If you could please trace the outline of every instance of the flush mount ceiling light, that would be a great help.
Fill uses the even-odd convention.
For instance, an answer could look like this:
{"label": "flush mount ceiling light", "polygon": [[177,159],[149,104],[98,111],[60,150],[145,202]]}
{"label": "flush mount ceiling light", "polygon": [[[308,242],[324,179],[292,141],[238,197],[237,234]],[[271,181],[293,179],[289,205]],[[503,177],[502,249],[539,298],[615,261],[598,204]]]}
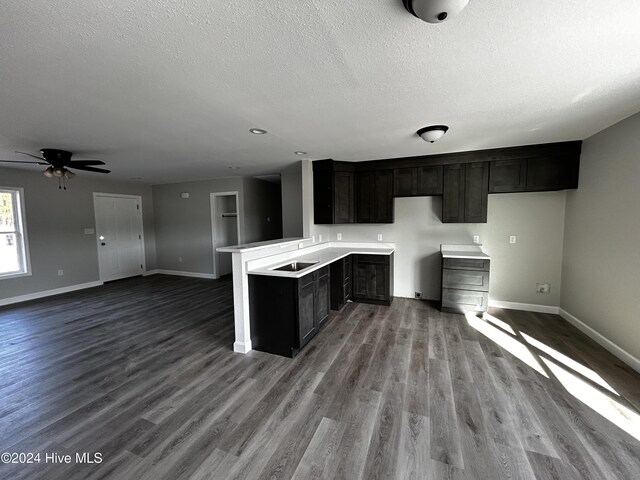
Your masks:
{"label": "flush mount ceiling light", "polygon": [[448,131],[449,127],[444,125],[435,125],[418,129],[417,133],[425,142],[433,143],[439,139]]}
{"label": "flush mount ceiling light", "polygon": [[266,130],[258,128],[252,128],[249,130],[252,134],[261,135],[268,133]]}
{"label": "flush mount ceiling light", "polygon": [[294,153],[297,155],[306,155],[307,153],[308,152],[300,151],[295,151]]}
{"label": "flush mount ceiling light", "polygon": [[242,167],[236,166],[229,166],[226,168],[234,170],[238,170]]}
{"label": "flush mount ceiling light", "polygon": [[413,15],[420,19],[429,23],[441,23],[458,13],[468,4],[469,0],[403,0],[404,7]]}

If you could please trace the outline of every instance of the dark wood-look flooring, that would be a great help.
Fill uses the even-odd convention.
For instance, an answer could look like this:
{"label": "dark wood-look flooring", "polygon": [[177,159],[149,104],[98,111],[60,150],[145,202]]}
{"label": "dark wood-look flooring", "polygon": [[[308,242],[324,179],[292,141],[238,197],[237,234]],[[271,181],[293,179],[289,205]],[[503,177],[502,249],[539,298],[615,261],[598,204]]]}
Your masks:
{"label": "dark wood-look flooring", "polygon": [[[251,479],[255,478],[434,479],[640,479],[640,441],[588,406],[602,397],[635,421],[640,405],[640,376],[557,316],[494,309],[494,324],[480,319],[482,333],[460,315],[442,314],[425,302],[397,298],[391,307],[350,304],[332,318],[324,330],[293,360],[258,352],[243,355],[232,352],[233,331],[231,283],[156,275],[116,282],[97,288],[0,309],[0,452],[101,452],[104,460],[100,465],[0,465],[0,479]],[[599,374],[618,393],[613,393],[557,359],[555,363],[591,388],[580,400],[570,392],[540,357],[552,363],[554,356],[526,343],[521,331]],[[518,358],[529,355],[539,365],[540,373]]]}

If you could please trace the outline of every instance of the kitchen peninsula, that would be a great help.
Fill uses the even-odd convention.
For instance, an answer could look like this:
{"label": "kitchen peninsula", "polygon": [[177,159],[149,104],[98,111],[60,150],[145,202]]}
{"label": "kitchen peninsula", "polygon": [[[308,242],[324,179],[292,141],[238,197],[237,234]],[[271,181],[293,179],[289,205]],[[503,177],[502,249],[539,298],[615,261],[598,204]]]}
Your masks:
{"label": "kitchen peninsula", "polygon": [[328,318],[330,305],[339,309],[347,300],[390,305],[393,295],[393,259],[394,245],[387,243],[357,243],[337,242],[313,243],[311,239],[285,239],[256,245],[247,245],[219,248],[218,252],[232,252],[234,292],[234,307],[236,340],[233,349],[244,354],[254,348],[292,357],[316,334]]}

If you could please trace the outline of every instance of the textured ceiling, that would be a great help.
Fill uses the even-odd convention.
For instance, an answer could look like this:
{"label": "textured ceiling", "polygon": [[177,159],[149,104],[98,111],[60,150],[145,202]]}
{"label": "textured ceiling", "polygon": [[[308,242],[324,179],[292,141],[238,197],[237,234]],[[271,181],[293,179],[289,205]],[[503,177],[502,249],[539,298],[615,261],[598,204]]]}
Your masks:
{"label": "textured ceiling", "polygon": [[[0,9],[0,159],[21,159],[13,150],[36,151],[43,146],[77,151],[77,157],[104,159],[113,171],[112,177],[162,183],[211,177],[270,173],[297,160],[296,149],[309,152],[308,158],[365,160],[585,138],[640,110],[640,3],[636,0],[504,0],[472,1],[461,14],[440,25],[426,24],[404,11],[401,0],[257,0],[130,0],[3,0]],[[424,143],[414,132],[423,125],[447,123],[451,130],[435,145]],[[267,128],[269,135],[251,135],[250,127]]]}

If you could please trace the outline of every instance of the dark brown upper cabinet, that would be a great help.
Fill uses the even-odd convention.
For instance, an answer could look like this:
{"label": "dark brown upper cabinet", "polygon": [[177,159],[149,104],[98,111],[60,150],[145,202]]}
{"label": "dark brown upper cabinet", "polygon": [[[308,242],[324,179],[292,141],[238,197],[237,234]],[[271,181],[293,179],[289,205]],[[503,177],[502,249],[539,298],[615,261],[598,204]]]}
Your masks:
{"label": "dark brown upper cabinet", "polygon": [[486,223],[488,193],[535,192],[578,188],[578,181],[581,141],[532,145],[484,150],[359,162],[336,162],[332,160],[314,161],[314,203],[315,223],[394,223],[393,197],[443,195],[443,211],[442,222],[447,223]]}
{"label": "dark brown upper cabinet", "polygon": [[577,188],[579,163],[579,157],[560,155],[551,156],[492,161],[490,165],[490,176],[489,193],[504,193],[548,191]]}
{"label": "dark brown upper cabinet", "polygon": [[356,202],[356,223],[393,223],[394,219],[393,196],[394,184],[394,176],[392,170],[383,170],[379,171],[372,171],[356,172],[355,178]]}
{"label": "dark brown upper cabinet", "polygon": [[548,191],[568,189],[574,189],[578,187],[579,158],[560,156],[547,156],[549,157],[531,158],[527,160],[526,187],[526,191]]}
{"label": "dark brown upper cabinet", "polygon": [[515,159],[513,160],[500,160],[490,162],[489,183],[489,193],[500,193],[521,192],[526,190],[526,183],[527,163],[527,159]]}
{"label": "dark brown upper cabinet", "polygon": [[443,166],[426,166],[424,167],[402,168],[394,169],[394,197],[423,196],[442,195],[443,175]]}
{"label": "dark brown upper cabinet", "polygon": [[355,217],[354,166],[341,162],[335,162],[331,160],[314,161],[314,224],[343,224],[354,223]]}
{"label": "dark brown upper cabinet", "polygon": [[473,163],[444,165],[443,206],[442,223],[486,223],[487,219],[488,186],[489,174],[489,166],[487,162],[477,162]]}

